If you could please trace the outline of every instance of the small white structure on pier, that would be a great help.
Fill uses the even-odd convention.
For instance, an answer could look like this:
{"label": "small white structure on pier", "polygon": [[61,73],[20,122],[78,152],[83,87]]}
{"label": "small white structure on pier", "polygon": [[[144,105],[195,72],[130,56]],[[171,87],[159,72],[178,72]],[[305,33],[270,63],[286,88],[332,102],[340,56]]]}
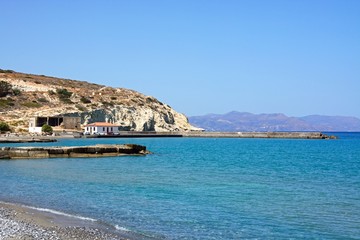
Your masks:
{"label": "small white structure on pier", "polygon": [[105,122],[96,122],[83,126],[85,127],[84,132],[85,135],[105,135],[118,134],[119,132],[119,125],[114,124]]}

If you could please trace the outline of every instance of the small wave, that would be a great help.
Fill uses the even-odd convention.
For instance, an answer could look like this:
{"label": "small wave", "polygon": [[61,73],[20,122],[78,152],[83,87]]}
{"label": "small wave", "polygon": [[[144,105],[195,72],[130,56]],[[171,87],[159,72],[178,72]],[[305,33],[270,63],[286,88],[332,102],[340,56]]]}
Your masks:
{"label": "small wave", "polygon": [[135,239],[152,240],[161,240],[166,239],[165,237],[156,235],[149,233],[138,231],[134,231],[118,225],[114,225],[115,229],[118,231],[123,232],[121,233],[127,240],[129,236],[130,238],[128,239]]}
{"label": "small wave", "polygon": [[60,215],[68,217],[75,218],[83,220],[91,221],[92,222],[96,222],[97,220],[92,218],[84,217],[76,215],[74,215],[70,214],[55,210],[52,209],[42,208],[35,207],[23,204],[15,203],[10,202],[0,201],[0,203],[17,206],[20,206],[26,208],[35,210],[44,212],[48,212],[54,214]]}
{"label": "small wave", "polygon": [[48,212],[54,214],[60,215],[73,218],[95,222],[97,221],[96,219],[74,215],[62,212],[55,210],[44,208],[33,207],[31,206],[21,205],[24,207],[31,209],[38,210],[36,211]]}
{"label": "small wave", "polygon": [[115,229],[118,230],[123,231],[130,232],[130,230],[126,228],[116,225],[115,224]]}

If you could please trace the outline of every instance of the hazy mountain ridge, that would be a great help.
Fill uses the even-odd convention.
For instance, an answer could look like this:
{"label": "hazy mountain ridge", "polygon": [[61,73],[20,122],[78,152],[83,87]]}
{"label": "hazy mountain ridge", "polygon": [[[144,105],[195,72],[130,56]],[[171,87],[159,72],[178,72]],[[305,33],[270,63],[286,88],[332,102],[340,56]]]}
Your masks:
{"label": "hazy mountain ridge", "polygon": [[254,114],[246,112],[238,112],[234,111],[224,114],[209,114],[201,116],[195,116],[189,117],[189,122],[195,126],[203,128],[208,131],[355,131],[353,132],[360,131],[360,119],[354,117],[334,116],[311,115],[303,117],[289,117],[282,113],[268,114]]}
{"label": "hazy mountain ridge", "polygon": [[[122,127],[122,130],[147,131],[182,131],[197,130],[189,124],[187,117],[183,114],[177,112],[168,105],[161,102],[151,96],[146,96],[136,91],[122,88],[115,88],[86,82],[39,75],[20,73],[9,70],[0,70],[1,93],[0,98],[0,121],[6,121],[15,131],[27,131],[29,118],[35,116],[80,116],[83,124],[99,121],[107,121],[118,124]],[[10,84],[11,88],[5,86]]]}

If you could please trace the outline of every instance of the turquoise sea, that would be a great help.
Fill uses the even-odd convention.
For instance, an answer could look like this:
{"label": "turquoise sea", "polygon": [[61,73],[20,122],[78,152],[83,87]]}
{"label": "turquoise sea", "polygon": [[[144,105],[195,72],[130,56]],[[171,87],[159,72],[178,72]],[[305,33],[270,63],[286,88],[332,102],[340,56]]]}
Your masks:
{"label": "turquoise sea", "polygon": [[126,139],[64,139],[54,143],[25,145],[87,145],[103,143],[110,144],[135,143],[144,145],[155,154],[138,157],[82,158],[71,159],[0,160],[0,200],[24,204],[30,206],[49,209],[97,220],[107,224],[115,229],[138,233],[140,238],[161,239],[360,239],[360,133],[333,133],[341,138],[337,140],[244,139],[166,138]]}

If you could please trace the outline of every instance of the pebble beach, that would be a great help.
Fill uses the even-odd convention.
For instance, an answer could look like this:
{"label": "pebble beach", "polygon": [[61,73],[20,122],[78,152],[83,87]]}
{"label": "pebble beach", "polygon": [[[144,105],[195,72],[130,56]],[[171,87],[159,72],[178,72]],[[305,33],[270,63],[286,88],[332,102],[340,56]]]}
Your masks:
{"label": "pebble beach", "polygon": [[60,217],[53,214],[46,213],[22,206],[8,203],[0,203],[0,240],[13,240],[17,239],[26,240],[57,240],[64,239],[91,240],[91,239],[98,240],[118,240],[116,239],[124,240],[129,238],[120,236],[113,233],[107,232],[99,228],[81,223],[81,221],[75,221],[72,219],[62,216]]}

